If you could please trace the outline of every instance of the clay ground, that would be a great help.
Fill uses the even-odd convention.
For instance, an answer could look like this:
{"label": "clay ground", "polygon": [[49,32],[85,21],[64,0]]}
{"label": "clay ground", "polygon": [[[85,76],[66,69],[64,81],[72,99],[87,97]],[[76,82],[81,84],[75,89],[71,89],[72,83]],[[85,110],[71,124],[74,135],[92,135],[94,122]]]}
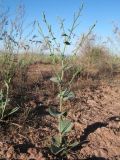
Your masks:
{"label": "clay ground", "polygon": [[[24,74],[20,72],[16,73],[16,75],[12,83],[10,95],[11,101],[11,105],[15,106],[18,105],[20,106],[19,112],[18,112],[13,116],[9,117],[6,122],[0,122],[0,159],[13,160],[56,160],[61,158],[52,155],[49,151],[48,146],[50,143],[50,137],[57,132],[57,120],[50,116],[47,109],[51,106],[58,107],[58,100],[56,97],[57,91],[57,87],[49,80],[53,73],[51,64],[36,63],[36,64],[31,65],[25,70]],[[115,78],[111,79],[100,80],[96,80],[86,79],[79,77],[74,81],[73,87],[76,97],[73,101],[65,103],[65,106],[69,111],[68,117],[74,122],[74,126],[71,133],[70,132],[69,138],[76,139],[81,142],[80,146],[69,153],[68,158],[70,160],[90,159],[93,160],[120,160],[120,77],[118,74]]]}

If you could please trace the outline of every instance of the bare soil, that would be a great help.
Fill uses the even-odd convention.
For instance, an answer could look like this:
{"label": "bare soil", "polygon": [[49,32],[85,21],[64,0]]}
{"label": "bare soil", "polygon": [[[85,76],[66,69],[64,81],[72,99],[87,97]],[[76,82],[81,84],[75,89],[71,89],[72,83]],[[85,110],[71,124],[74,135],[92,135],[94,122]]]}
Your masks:
{"label": "bare soil", "polygon": [[[50,137],[54,135],[57,131],[57,120],[49,115],[48,110],[50,106],[58,107],[58,100],[56,97],[57,91],[57,87],[49,80],[53,74],[52,65],[48,64],[37,63],[30,66],[25,70],[24,74],[19,72],[17,73],[12,82],[10,95],[11,101],[10,105],[13,106],[19,105],[20,107],[19,112],[4,120],[0,122],[0,160],[53,160],[62,159],[62,158],[53,156],[50,152],[48,147],[50,143]],[[108,80],[98,80],[85,79],[79,76],[75,81],[73,85],[73,90],[77,96],[73,101],[65,103],[65,108],[70,110],[69,111],[68,117],[74,122],[74,126],[69,136],[70,139],[74,139],[80,141],[80,145],[69,153],[67,160],[72,160],[88,159],[95,160],[120,160],[120,77],[119,75]],[[59,66],[55,68],[59,69]]]}

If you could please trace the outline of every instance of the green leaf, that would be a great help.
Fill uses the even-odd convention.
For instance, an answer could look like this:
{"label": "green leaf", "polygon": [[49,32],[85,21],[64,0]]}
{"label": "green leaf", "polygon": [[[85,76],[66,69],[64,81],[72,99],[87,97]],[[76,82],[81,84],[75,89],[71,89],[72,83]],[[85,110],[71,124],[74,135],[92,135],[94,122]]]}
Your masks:
{"label": "green leaf", "polygon": [[16,107],[14,108],[7,114],[10,115],[16,112],[17,110],[18,112],[19,107]]}
{"label": "green leaf", "polygon": [[60,132],[63,134],[67,133],[68,132],[72,129],[73,125],[73,123],[71,121],[67,120],[61,120],[59,124],[59,128],[58,126]]}
{"label": "green leaf", "polygon": [[61,81],[59,77],[53,77],[51,78],[50,79],[50,80],[56,83],[60,83]]}
{"label": "green leaf", "polygon": [[48,110],[50,114],[51,115],[56,117],[59,116],[66,114],[66,111],[62,112],[57,111],[57,109],[55,108],[50,107]]}
{"label": "green leaf", "polygon": [[4,96],[3,95],[3,91],[1,89],[0,94],[0,101],[2,101]]}
{"label": "green leaf", "polygon": [[52,144],[50,149],[52,153],[56,155],[63,151],[65,148],[63,147],[58,147],[54,145],[53,146]]}
{"label": "green leaf", "polygon": [[67,41],[63,42],[67,45],[70,45],[71,43]]}
{"label": "green leaf", "polygon": [[58,95],[59,98],[64,96],[64,95],[66,91],[61,91]]}
{"label": "green leaf", "polygon": [[69,70],[72,66],[65,65],[63,68],[65,72],[66,71]]}
{"label": "green leaf", "polygon": [[64,94],[63,99],[65,101],[75,98],[75,94],[71,91],[70,92],[68,91]]}
{"label": "green leaf", "polygon": [[60,147],[62,142],[62,138],[58,135],[57,135],[53,137],[52,138],[52,144],[56,146],[56,147]]}
{"label": "green leaf", "polygon": [[59,94],[58,95],[59,99],[61,97],[63,97],[64,102],[65,101],[75,98],[75,94],[71,91],[66,90],[64,91],[63,91]]}
{"label": "green leaf", "polygon": [[11,110],[12,109],[6,109],[4,114],[4,118],[15,113],[19,108],[20,107],[16,107]]}
{"label": "green leaf", "polygon": [[64,32],[61,36],[65,37],[69,36],[65,33]]}
{"label": "green leaf", "polygon": [[65,71],[66,71],[72,68],[72,66],[67,66],[66,68],[65,66]]}
{"label": "green leaf", "polygon": [[77,142],[77,141],[69,145],[69,147],[73,148],[78,146],[80,143],[81,142]]}

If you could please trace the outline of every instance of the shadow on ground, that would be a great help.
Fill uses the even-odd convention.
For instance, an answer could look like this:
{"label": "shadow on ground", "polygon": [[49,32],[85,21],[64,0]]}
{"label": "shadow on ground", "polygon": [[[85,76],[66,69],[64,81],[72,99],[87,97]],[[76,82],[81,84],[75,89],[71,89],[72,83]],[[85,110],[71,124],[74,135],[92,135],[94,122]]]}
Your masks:
{"label": "shadow on ground", "polygon": [[93,157],[85,159],[88,160],[108,160],[102,157],[91,156]]}
{"label": "shadow on ground", "polygon": [[82,148],[83,148],[83,144],[87,144],[89,141],[87,139],[89,135],[90,134],[95,132],[95,130],[97,130],[99,128],[105,127],[109,124],[107,123],[100,122],[96,122],[92,124],[87,126],[84,130],[83,134],[80,136],[80,145],[79,145],[72,150],[75,151],[76,151]]}

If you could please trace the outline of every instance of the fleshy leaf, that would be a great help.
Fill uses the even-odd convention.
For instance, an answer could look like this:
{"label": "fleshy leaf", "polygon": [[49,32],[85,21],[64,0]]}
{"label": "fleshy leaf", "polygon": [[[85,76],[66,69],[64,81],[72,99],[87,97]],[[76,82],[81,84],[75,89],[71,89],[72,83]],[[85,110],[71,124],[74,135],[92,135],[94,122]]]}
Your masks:
{"label": "fleshy leaf", "polygon": [[50,80],[56,83],[60,83],[60,79],[57,77],[53,77],[51,78],[50,79]]}
{"label": "fleshy leaf", "polygon": [[71,43],[67,41],[63,42],[67,45],[70,45]]}
{"label": "fleshy leaf", "polygon": [[59,112],[57,109],[50,107],[48,111],[49,111],[50,115],[51,115],[55,117],[60,116],[65,114],[66,116],[66,111],[62,112]]}
{"label": "fleshy leaf", "polygon": [[53,137],[52,136],[52,141],[53,145],[57,146],[55,147],[60,147],[61,145],[62,140],[60,136],[58,135]]}
{"label": "fleshy leaf", "polygon": [[65,101],[75,98],[75,94],[71,91],[64,90],[66,91],[63,91],[59,94],[58,95],[59,99],[61,97],[63,97],[64,102]]}
{"label": "fleshy leaf", "polygon": [[75,94],[71,91],[72,92],[66,92],[63,98],[64,101],[69,100],[75,98]]}
{"label": "fleshy leaf", "polygon": [[63,147],[58,147],[54,145],[53,146],[52,144],[50,149],[52,153],[56,155],[63,151],[65,148]]}
{"label": "fleshy leaf", "polygon": [[72,129],[73,125],[71,121],[67,120],[61,120],[59,124],[59,131],[63,134],[67,133],[68,132]]}
{"label": "fleshy leaf", "polygon": [[61,36],[67,37],[68,35],[65,33],[64,32]]}

